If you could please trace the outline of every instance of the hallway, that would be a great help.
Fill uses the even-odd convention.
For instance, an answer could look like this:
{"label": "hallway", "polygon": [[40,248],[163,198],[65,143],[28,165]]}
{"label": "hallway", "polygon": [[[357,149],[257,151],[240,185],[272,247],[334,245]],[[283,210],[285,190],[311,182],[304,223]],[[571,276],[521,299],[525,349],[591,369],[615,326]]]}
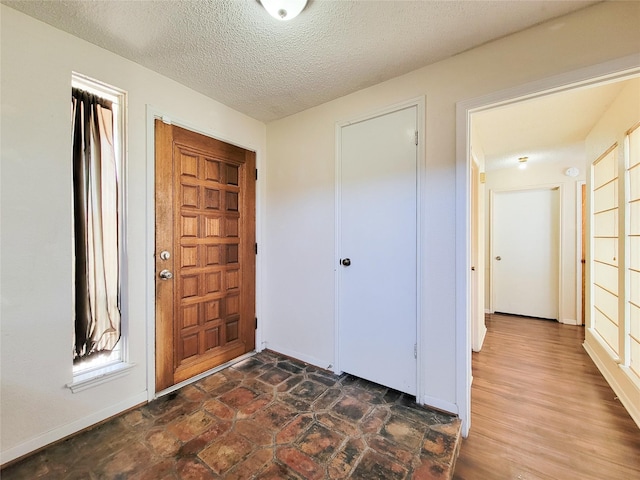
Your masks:
{"label": "hallway", "polygon": [[457,480],[492,479],[538,479],[623,480],[640,478],[640,431],[582,347],[584,328],[543,320],[495,314],[486,316],[488,332],[482,351],[473,355],[472,420],[470,436],[463,441],[453,477]]}

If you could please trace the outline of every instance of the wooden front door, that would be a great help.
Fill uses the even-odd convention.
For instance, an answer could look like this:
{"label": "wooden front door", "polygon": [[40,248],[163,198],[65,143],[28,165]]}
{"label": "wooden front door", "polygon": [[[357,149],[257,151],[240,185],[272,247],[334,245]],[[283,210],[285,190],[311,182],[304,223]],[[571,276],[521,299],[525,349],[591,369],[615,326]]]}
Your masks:
{"label": "wooden front door", "polygon": [[155,204],[156,238],[155,242],[156,292],[156,391],[160,391],[220,365],[255,348],[255,153],[157,120],[155,124]]}

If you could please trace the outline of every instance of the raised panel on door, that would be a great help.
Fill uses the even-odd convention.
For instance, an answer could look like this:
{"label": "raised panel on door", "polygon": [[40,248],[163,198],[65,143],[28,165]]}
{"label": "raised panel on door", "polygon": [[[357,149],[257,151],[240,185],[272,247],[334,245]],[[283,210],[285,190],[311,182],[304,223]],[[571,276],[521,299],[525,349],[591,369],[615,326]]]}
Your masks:
{"label": "raised panel on door", "polygon": [[618,253],[617,255],[618,247],[618,242],[617,238],[593,238],[593,260],[598,262],[611,264],[612,265],[617,265]]}
{"label": "raised panel on door", "polygon": [[597,327],[598,332],[612,350],[617,354],[619,341],[618,338],[618,324],[604,314],[596,307],[593,310],[594,323]]}
{"label": "raised panel on door", "polygon": [[633,235],[640,236],[640,200],[637,200],[628,204],[629,214],[629,235]]}
{"label": "raised panel on door", "polygon": [[598,212],[593,215],[594,227],[594,237],[608,237],[613,238],[618,236],[618,208],[615,209]]}
{"label": "raised panel on door", "polygon": [[636,201],[640,199],[640,164],[638,164],[629,167],[628,174],[629,195],[629,199],[632,199]]}
{"label": "raised panel on door", "polygon": [[[156,260],[157,274],[164,270],[173,272],[172,279],[156,279],[157,303],[156,334],[156,390],[161,390],[217,366],[254,349],[255,281],[255,153],[158,121],[156,125]],[[162,250],[169,253],[169,259],[162,259],[159,254]]]}
{"label": "raised panel on door", "polygon": [[618,296],[597,285],[594,285],[593,292],[594,303],[601,312],[615,323],[617,324],[618,310],[618,303],[619,305]]}
{"label": "raised panel on door", "polygon": [[615,179],[594,191],[594,206],[596,206],[598,211],[603,211],[612,209],[618,207],[618,183]]}
{"label": "raised panel on door", "polygon": [[594,164],[593,175],[593,188],[594,190],[602,186],[617,177],[616,151],[615,149],[608,152],[598,161]]}
{"label": "raised panel on door", "polygon": [[416,362],[413,349],[416,343],[417,290],[416,286],[417,266],[416,214],[417,210],[417,148],[415,144],[415,134],[417,122],[417,107],[411,107],[344,127],[341,132],[340,235],[340,256],[350,259],[350,266],[340,265],[339,314],[339,360],[341,370],[404,392],[416,394]]}

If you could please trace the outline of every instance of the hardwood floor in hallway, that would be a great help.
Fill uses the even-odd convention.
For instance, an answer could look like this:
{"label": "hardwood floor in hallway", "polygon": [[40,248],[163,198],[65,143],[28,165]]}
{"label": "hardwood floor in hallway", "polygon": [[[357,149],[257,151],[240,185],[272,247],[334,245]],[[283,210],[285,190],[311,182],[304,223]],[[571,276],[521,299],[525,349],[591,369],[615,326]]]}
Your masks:
{"label": "hardwood floor in hallway", "polygon": [[488,332],[482,351],[473,355],[472,420],[470,436],[464,440],[456,465],[454,479],[459,480],[491,479],[616,480],[640,479],[640,430],[626,411],[582,347],[585,328],[560,324],[556,322],[504,315],[488,315],[487,320]]}

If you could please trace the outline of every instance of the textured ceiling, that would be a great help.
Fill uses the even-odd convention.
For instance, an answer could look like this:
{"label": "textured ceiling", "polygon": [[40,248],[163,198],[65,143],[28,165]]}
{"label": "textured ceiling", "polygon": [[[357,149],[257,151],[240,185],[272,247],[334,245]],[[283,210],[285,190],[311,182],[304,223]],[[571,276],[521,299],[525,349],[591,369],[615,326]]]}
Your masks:
{"label": "textured ceiling", "polygon": [[640,90],[640,78],[636,78],[594,86],[579,88],[473,114],[472,123],[477,132],[485,155],[486,171],[515,167],[520,156],[528,156],[531,164],[552,162],[562,159],[584,157],[584,140],[604,113],[626,85],[632,84]]}
{"label": "textured ceiling", "polygon": [[597,2],[591,1],[433,1],[311,0],[299,17],[285,23],[271,18],[256,0],[212,0],[168,1],[32,0],[28,1],[0,0],[5,4],[156,71],[254,118],[266,122],[287,116],[446,58],[484,43]]}

